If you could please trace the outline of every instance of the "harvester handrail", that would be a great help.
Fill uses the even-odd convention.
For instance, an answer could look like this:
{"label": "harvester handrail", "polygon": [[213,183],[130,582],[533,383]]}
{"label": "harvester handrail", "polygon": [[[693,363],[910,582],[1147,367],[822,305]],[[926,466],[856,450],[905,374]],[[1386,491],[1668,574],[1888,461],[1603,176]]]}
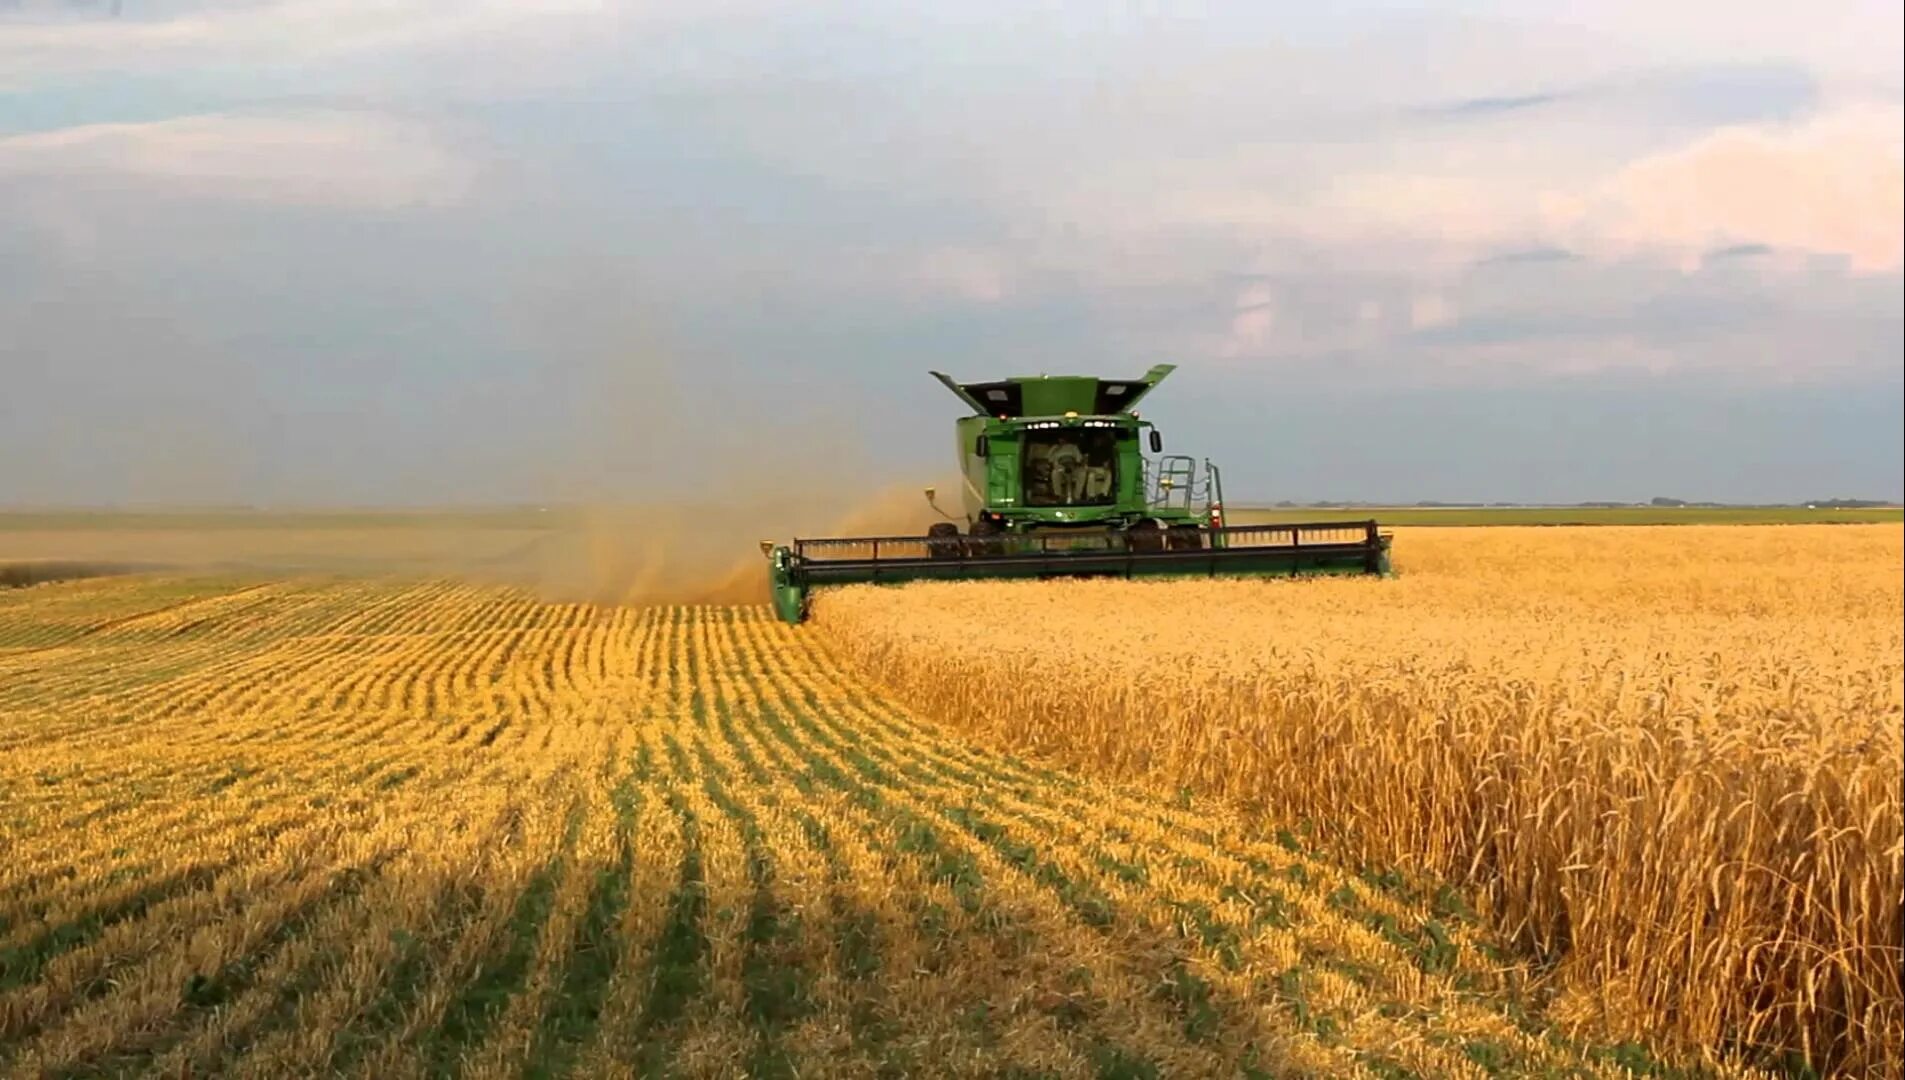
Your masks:
{"label": "harvester handrail", "polygon": [[[1206,535],[1223,536],[1267,532],[1352,532],[1373,536],[1379,524],[1374,519],[1366,520],[1232,525],[1200,530]],[[942,538],[919,534],[870,535],[868,536],[795,538],[793,544],[796,549],[806,545],[844,545],[851,544],[952,542],[962,538]],[[1079,528],[1040,534],[987,538],[993,540],[1023,540],[1044,539],[1069,541],[1106,537],[1129,537],[1126,530]]]}

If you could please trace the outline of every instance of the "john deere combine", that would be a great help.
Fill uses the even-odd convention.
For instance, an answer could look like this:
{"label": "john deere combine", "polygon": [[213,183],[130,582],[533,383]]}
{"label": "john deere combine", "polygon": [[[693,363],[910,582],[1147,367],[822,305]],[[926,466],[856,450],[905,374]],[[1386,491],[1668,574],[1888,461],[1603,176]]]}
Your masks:
{"label": "john deere combine", "polygon": [[1280,576],[1323,573],[1387,574],[1391,539],[1373,521],[1231,526],[1224,519],[1221,472],[1214,464],[1184,455],[1165,455],[1161,433],[1131,410],[1175,368],[1158,364],[1137,380],[1113,380],[1082,376],[1016,377],[994,382],[960,383],[937,371],[932,374],[973,411],[955,423],[963,475],[961,518],[940,511],[933,488],[926,491],[928,502],[949,520],[933,525],[925,536],[796,539],[791,546],[765,541],[775,612],[787,623],[803,621],[812,589],[834,585],[949,579],[994,579],[1084,576]]}

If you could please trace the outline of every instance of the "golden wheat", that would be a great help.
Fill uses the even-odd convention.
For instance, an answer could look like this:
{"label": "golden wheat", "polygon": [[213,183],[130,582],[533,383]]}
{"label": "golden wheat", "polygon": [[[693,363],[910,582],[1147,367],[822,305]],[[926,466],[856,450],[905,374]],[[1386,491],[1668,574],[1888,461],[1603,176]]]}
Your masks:
{"label": "golden wheat", "polygon": [[1529,953],[1558,961],[1564,1016],[1632,1034],[1668,1033],[1737,1060],[1791,1053],[1851,1073],[1899,1074],[1905,1025],[1899,989],[1901,865],[1901,532],[1896,526],[1409,530],[1399,540],[1396,580],[997,583],[848,589],[819,598],[816,617],[834,653],[924,713],[1007,746],[1113,778],[1235,798],[1284,823],[1306,822],[1341,852],[1477,886],[1495,923]]}

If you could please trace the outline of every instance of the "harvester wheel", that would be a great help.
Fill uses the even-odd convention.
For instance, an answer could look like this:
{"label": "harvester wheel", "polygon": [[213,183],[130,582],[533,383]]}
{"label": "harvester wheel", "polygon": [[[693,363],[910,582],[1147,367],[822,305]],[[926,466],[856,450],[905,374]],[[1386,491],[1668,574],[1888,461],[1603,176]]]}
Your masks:
{"label": "harvester wheel", "polygon": [[1002,531],[997,523],[989,519],[982,518],[972,523],[969,534],[973,554],[988,556],[1003,554],[1003,545],[997,538]]}
{"label": "harvester wheel", "polygon": [[1170,550],[1197,550],[1203,546],[1203,537],[1200,529],[1194,525],[1178,525],[1169,527],[1167,539]]}
{"label": "harvester wheel", "polygon": [[932,523],[927,532],[928,539],[927,544],[930,557],[941,559],[956,558],[959,553],[959,530],[956,524],[948,522]]}
{"label": "harvester wheel", "polygon": [[1154,521],[1142,521],[1134,524],[1127,529],[1127,542],[1130,550],[1140,552],[1160,551],[1164,549],[1166,538],[1165,530],[1161,523]]}

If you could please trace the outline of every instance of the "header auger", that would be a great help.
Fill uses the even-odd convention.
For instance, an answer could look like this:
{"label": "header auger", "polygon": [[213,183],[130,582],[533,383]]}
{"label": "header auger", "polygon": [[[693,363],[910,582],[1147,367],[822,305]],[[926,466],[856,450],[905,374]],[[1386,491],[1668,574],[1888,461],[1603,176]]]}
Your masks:
{"label": "header auger", "polygon": [[1165,454],[1161,433],[1131,409],[1175,368],[1161,363],[1136,379],[1114,380],[1085,376],[1014,377],[992,382],[960,383],[940,372],[931,373],[973,411],[955,422],[962,477],[962,518],[941,511],[933,488],[925,489],[928,502],[948,520],[933,525],[925,536],[796,539],[790,546],[764,541],[775,613],[789,624],[803,622],[813,588],[840,584],[1078,576],[1285,576],[1303,574],[1387,574],[1391,539],[1374,521],[1237,526],[1225,524],[1220,470],[1210,461]]}

